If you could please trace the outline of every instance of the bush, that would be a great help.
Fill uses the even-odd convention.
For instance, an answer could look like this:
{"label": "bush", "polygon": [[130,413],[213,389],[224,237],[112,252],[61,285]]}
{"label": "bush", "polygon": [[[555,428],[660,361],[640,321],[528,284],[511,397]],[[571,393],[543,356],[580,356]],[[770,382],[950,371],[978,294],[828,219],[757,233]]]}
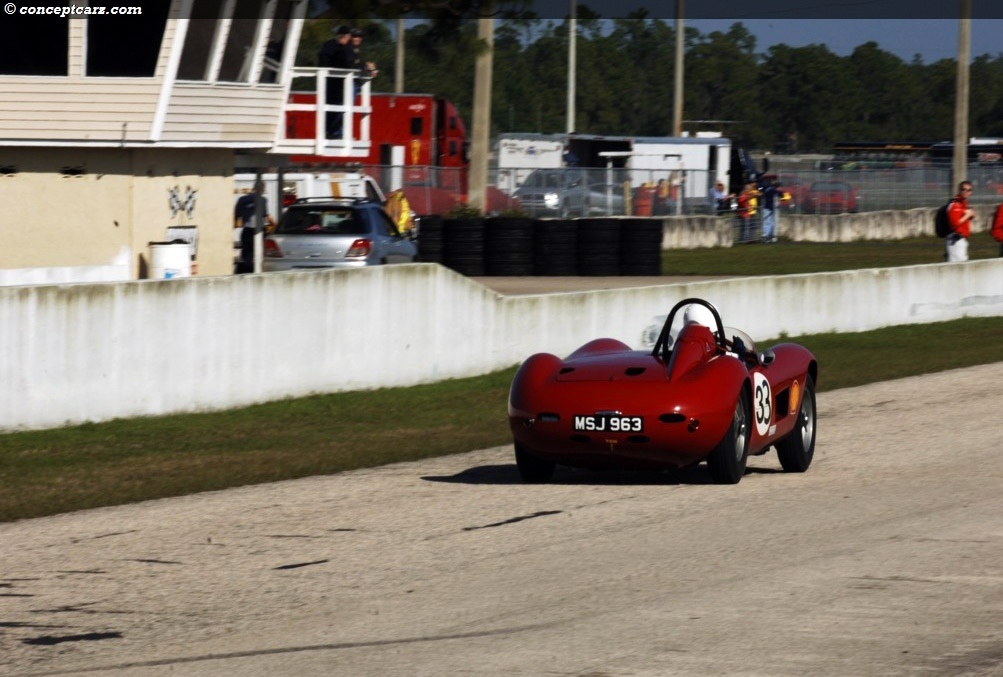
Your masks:
{"label": "bush", "polygon": [[481,210],[464,202],[460,202],[455,205],[446,212],[445,217],[449,219],[481,218],[483,214]]}

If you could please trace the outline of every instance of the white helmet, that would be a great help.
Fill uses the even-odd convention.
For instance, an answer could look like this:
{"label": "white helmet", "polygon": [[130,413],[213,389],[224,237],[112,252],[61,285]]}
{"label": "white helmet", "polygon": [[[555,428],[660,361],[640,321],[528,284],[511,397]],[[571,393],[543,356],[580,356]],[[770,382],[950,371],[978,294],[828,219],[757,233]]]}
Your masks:
{"label": "white helmet", "polygon": [[717,323],[711,310],[702,305],[696,304],[689,304],[684,312],[683,319],[684,325],[695,323],[708,327],[714,332],[717,328]]}

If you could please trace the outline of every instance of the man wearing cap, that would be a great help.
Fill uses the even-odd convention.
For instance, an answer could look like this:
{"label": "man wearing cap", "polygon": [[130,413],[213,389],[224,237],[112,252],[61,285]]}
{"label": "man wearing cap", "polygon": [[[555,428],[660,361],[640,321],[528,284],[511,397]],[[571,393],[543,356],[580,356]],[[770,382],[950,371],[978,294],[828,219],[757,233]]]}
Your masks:
{"label": "man wearing cap", "polygon": [[[343,25],[334,30],[335,37],[325,42],[320,49],[318,56],[318,66],[324,68],[350,69],[354,67],[355,56],[351,44],[351,32],[349,28]],[[327,80],[325,101],[329,105],[339,105],[343,103],[343,79],[330,77]],[[326,117],[326,138],[331,139],[340,138],[342,134],[343,120],[343,112],[327,112]]]}
{"label": "man wearing cap", "polygon": [[[353,67],[358,69],[360,76],[365,77],[372,78],[376,76],[378,72],[374,62],[363,62],[360,54],[363,37],[363,33],[361,29],[356,28],[351,31],[351,46],[353,62]],[[359,84],[357,87],[356,93],[358,93]]]}

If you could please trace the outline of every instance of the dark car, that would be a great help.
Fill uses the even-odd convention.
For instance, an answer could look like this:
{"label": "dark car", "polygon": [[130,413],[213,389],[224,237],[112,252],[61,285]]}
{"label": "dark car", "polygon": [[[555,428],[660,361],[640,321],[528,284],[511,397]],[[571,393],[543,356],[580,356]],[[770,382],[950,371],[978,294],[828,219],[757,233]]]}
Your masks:
{"label": "dark car", "polygon": [[263,271],[320,268],[351,268],[385,264],[412,262],[416,255],[416,245],[400,234],[393,221],[380,203],[364,199],[320,198],[302,198],[288,207],[275,230],[264,241]]}
{"label": "dark car", "polygon": [[618,181],[608,184],[601,180],[605,174],[605,170],[590,170],[569,168],[565,169],[538,169],[532,172],[515,192],[514,197],[519,200],[522,210],[534,217],[550,216],[565,217],[623,215],[625,206],[622,185]]}
{"label": "dark car", "polygon": [[804,202],[802,208],[805,213],[833,214],[840,213],[856,213],[859,209],[859,200],[857,189],[845,181],[828,180],[814,182],[805,193]]}

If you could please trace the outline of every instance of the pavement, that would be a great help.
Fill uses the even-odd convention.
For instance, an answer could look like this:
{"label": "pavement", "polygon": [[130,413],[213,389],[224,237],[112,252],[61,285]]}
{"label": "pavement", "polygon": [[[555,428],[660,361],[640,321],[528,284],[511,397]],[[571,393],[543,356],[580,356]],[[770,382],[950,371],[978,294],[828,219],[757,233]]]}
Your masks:
{"label": "pavement", "polygon": [[560,467],[552,484],[521,484],[510,446],[324,476],[0,524],[0,673],[6,676],[79,675],[144,677],[297,676],[408,677],[556,676],[639,677],[739,675],[781,677],[1003,675],[1003,456],[1000,452],[999,386],[1003,362],[818,394],[817,452],[807,473],[784,473],[773,452],[752,458],[740,485],[713,485],[703,467],[670,473],[587,472]]}

